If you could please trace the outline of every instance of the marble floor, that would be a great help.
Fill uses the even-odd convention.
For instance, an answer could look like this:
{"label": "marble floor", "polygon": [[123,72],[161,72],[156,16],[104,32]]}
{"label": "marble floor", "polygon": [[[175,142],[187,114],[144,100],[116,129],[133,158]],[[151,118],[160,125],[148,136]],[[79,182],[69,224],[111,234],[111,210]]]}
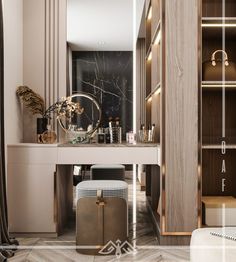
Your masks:
{"label": "marble floor", "polygon": [[119,259],[115,256],[94,256],[82,255],[76,252],[74,248],[75,244],[75,227],[73,222],[71,224],[63,235],[56,238],[26,238],[18,239],[21,247],[25,247],[27,248],[16,251],[15,256],[8,260],[12,262],[18,262],[22,261],[27,262],[70,262],[74,261],[85,262],[97,262],[124,261],[131,262],[129,261],[150,262],[189,262],[189,247],[184,248],[174,249],[167,247],[164,248],[158,245],[158,241],[155,235],[151,221],[148,215],[146,205],[145,192],[142,192],[138,183],[136,185],[136,191],[137,195],[136,208],[137,219],[136,223],[133,223],[133,186],[131,178],[126,178],[129,185],[129,228],[130,244],[137,247],[135,251],[128,254],[123,254]]}

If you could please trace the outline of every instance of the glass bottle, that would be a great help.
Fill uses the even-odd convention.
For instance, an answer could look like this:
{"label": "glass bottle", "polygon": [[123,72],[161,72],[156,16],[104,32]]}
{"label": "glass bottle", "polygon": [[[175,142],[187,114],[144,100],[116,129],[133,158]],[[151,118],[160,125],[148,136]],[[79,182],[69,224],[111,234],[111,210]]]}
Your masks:
{"label": "glass bottle", "polygon": [[52,144],[56,142],[57,136],[55,132],[55,131],[52,130],[51,125],[47,125],[47,129],[42,135],[42,139],[43,143],[48,144]]}

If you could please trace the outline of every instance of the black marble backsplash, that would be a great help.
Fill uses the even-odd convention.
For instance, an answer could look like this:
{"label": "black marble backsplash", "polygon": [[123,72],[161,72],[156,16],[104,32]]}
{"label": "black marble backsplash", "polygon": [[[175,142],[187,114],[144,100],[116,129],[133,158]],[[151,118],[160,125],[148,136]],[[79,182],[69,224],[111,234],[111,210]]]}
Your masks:
{"label": "black marble backsplash", "polygon": [[119,117],[123,130],[123,135],[132,129],[132,122],[133,116],[132,112],[133,102],[133,83],[132,52],[124,51],[116,52],[118,51],[77,51],[72,54],[73,59],[72,80],[72,89],[73,93],[80,91],[90,94],[96,97],[97,101],[100,103],[102,110],[102,126],[107,128],[109,116],[114,118]]}

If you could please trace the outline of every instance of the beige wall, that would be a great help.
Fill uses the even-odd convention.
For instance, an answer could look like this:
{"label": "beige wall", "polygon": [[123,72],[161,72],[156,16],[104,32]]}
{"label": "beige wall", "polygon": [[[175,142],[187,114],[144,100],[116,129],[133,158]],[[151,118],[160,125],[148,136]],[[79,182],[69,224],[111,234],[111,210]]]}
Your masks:
{"label": "beige wall", "polygon": [[[43,97],[45,97],[45,63],[44,65],[45,57],[44,51],[45,49],[45,1],[33,0],[23,0],[23,66],[23,78],[24,84],[39,94]],[[23,130],[23,142],[36,142],[36,120],[37,116],[32,116],[28,110],[24,109]]]}
{"label": "beige wall", "polygon": [[24,56],[23,65],[23,74],[24,84],[28,86],[36,92],[43,96],[44,96],[44,80],[45,76],[44,65],[44,60],[45,30],[45,1],[33,0],[23,0],[23,24],[24,32],[23,37],[23,52]]}
{"label": "beige wall", "polygon": [[12,143],[16,143],[22,141],[22,126],[21,107],[15,93],[16,87],[23,84],[23,4],[22,0],[7,0],[3,2],[4,30],[4,75],[5,93],[4,97],[5,101],[5,138],[6,144]]}
{"label": "beige wall", "polygon": [[[66,41],[66,13],[67,9],[66,0],[51,0],[47,1],[31,0],[23,0],[23,24],[24,28],[23,39],[24,46],[23,59],[24,68],[23,75],[24,84],[28,86],[36,92],[40,94],[45,100],[47,107],[57,101],[61,97],[66,95],[66,56],[67,52]],[[36,116],[32,117],[25,109],[24,115],[23,142],[36,142]],[[53,127],[57,132],[56,120]]]}
{"label": "beige wall", "polygon": [[36,142],[36,117],[32,117],[26,110],[22,110],[20,103],[15,94],[17,86],[25,84],[45,98],[47,105],[49,105],[56,101],[59,97],[66,95],[66,14],[67,0],[52,0],[48,1],[30,0],[7,0],[3,2],[4,26],[4,43],[5,47],[4,51],[5,59],[5,118],[6,144],[21,142]]}

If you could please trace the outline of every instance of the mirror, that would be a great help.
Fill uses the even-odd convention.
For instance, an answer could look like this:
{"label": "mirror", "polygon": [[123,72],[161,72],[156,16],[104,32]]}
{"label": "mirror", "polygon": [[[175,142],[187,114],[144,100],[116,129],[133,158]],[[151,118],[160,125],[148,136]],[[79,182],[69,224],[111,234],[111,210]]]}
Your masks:
{"label": "mirror", "polygon": [[[132,0],[68,0],[67,27],[68,55],[68,95],[74,94],[82,92],[95,98],[101,107],[102,114],[101,127],[108,127],[109,118],[115,119],[119,118],[122,129],[123,139],[125,139],[125,133],[132,130],[133,120],[133,58],[132,53],[133,43],[133,39]],[[87,112],[89,112],[89,105],[87,105]],[[92,114],[92,108],[89,113]]]}
{"label": "mirror", "polygon": [[78,93],[71,96],[70,95],[70,100],[77,108],[69,113],[69,115],[65,116],[65,114],[61,115],[58,116],[58,120],[63,130],[67,132],[68,131],[86,131],[86,135],[91,135],[98,127],[101,121],[101,109],[99,105],[95,99],[91,96],[86,94],[80,93]]}

